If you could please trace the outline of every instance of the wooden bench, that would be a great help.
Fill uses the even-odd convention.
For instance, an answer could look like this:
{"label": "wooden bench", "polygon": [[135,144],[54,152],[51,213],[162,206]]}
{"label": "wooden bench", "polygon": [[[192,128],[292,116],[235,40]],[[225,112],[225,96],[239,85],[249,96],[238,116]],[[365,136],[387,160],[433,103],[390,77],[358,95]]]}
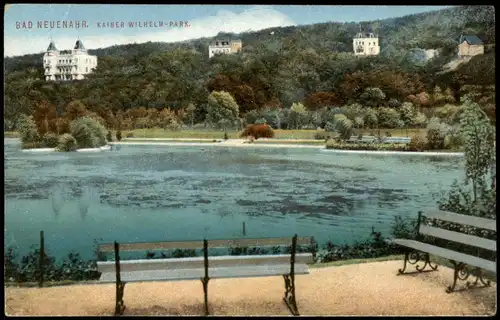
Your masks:
{"label": "wooden bench", "polygon": [[382,139],[382,143],[387,144],[392,144],[390,143],[399,144],[408,144],[411,142],[411,138],[409,137],[385,137]]}
{"label": "wooden bench", "polygon": [[[297,245],[311,245],[314,251],[314,239],[310,237],[300,237],[296,235],[292,238],[273,238],[197,241],[167,242],[144,243],[104,244],[99,245],[99,252],[114,252],[115,261],[97,262],[98,270],[101,274],[99,282],[104,283],[116,283],[116,294],[115,315],[121,315],[125,309],[123,298],[125,283],[130,282],[163,281],[190,280],[201,279],[204,292],[205,314],[208,315],[208,283],[210,279],[225,278],[260,277],[282,275],[285,283],[285,296],[283,300],[294,315],[299,315],[295,297],[295,275],[310,274],[307,264],[314,263],[314,253],[296,253]],[[171,249],[203,249],[203,257],[156,259],[120,260],[120,251],[136,251],[167,250]],[[270,246],[291,246],[289,254],[256,255],[238,256],[233,255],[215,256],[209,257],[208,248],[261,247],[268,247]]]}
{"label": "wooden bench", "polygon": [[[435,211],[423,213],[419,211],[417,223],[417,240],[399,239],[387,240],[391,243],[406,247],[404,261],[403,269],[399,269],[399,274],[403,274],[406,269],[407,263],[414,265],[423,260],[424,264],[422,268],[416,265],[417,272],[422,272],[428,264],[432,270],[437,270],[437,265],[432,265],[430,261],[429,254],[444,258],[450,261],[454,268],[454,275],[453,284],[446,289],[448,293],[454,291],[458,279],[466,281],[470,275],[476,276],[475,285],[480,281],[484,286],[490,286],[490,281],[484,281],[482,270],[488,271],[496,274],[496,240],[491,240],[484,237],[471,235],[463,233],[463,230],[469,226],[494,232],[496,235],[496,221],[478,217],[437,210]],[[494,253],[495,261],[485,259],[472,255],[459,252],[431,244],[422,241],[424,236],[428,236],[474,247],[478,250],[483,249]],[[423,219],[436,219],[442,221],[450,222],[459,227],[460,232],[452,231],[427,223]],[[470,270],[467,265],[473,267]],[[471,284],[467,282],[467,288]]]}

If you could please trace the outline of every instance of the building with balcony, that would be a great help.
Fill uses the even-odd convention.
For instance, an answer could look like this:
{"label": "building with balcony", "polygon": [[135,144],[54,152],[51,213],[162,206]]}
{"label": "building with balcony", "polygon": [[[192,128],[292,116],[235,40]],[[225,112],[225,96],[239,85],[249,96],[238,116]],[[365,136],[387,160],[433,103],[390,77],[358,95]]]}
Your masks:
{"label": "building with balcony", "polygon": [[61,51],[57,50],[55,43],[51,41],[47,50],[43,57],[43,63],[45,79],[47,81],[63,81],[80,80],[85,78],[85,75],[91,73],[97,66],[97,56],[89,55],[81,40],[78,39],[75,44],[73,50],[65,50]]}
{"label": "building with balcony", "polygon": [[209,58],[211,58],[216,55],[219,54],[233,54],[238,53],[241,51],[242,47],[242,41],[240,40],[216,40],[212,42],[211,42],[209,46]]}

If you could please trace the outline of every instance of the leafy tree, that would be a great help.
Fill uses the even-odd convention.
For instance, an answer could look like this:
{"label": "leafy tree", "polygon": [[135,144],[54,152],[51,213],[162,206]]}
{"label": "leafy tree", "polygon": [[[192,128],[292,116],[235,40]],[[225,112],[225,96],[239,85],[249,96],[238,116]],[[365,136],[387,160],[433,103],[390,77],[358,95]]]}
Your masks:
{"label": "leafy tree", "polygon": [[290,128],[299,129],[305,124],[305,119],[307,114],[307,110],[303,104],[299,102],[300,103],[293,103],[291,107],[290,108],[289,121],[288,121]]}
{"label": "leafy tree", "polygon": [[466,98],[463,104],[464,111],[460,122],[464,139],[464,148],[466,163],[466,174],[467,182],[471,184],[473,189],[473,200],[476,202],[481,195],[480,193],[486,186],[486,176],[489,174],[495,175],[496,171],[496,165],[495,161],[496,157],[494,145],[496,140],[495,129],[491,124],[487,116],[478,104],[473,102]]}
{"label": "leafy tree", "polygon": [[189,119],[190,126],[193,127],[194,123],[195,113],[196,109],[194,105],[195,104],[190,103],[187,107],[186,109],[187,115]]}
{"label": "leafy tree", "polygon": [[445,138],[448,134],[450,130],[450,126],[449,126],[444,123],[440,122],[438,118],[431,118],[427,127],[427,134],[428,148],[437,150],[444,149]]}
{"label": "leafy tree", "polygon": [[394,109],[385,107],[382,107],[378,109],[378,123],[380,127],[387,128],[397,128],[399,125],[400,115],[398,111]]}
{"label": "leafy tree", "polygon": [[409,127],[413,125],[414,124],[414,120],[416,116],[417,112],[415,108],[411,102],[407,102],[403,103],[399,110],[400,112],[400,118],[403,122],[404,127]]}
{"label": "leafy tree", "polygon": [[232,96],[228,92],[220,91],[213,91],[208,97],[208,101],[207,120],[210,124],[223,127],[222,128],[226,131],[228,125],[235,124],[239,117],[239,108],[236,102]]}
{"label": "leafy tree", "polygon": [[368,108],[370,109],[366,109],[364,116],[364,125],[369,128],[376,128],[378,125],[378,115],[374,108]]}
{"label": "leafy tree", "polygon": [[79,148],[94,148],[106,145],[106,129],[99,122],[94,119],[87,117],[83,117],[72,121],[70,127],[71,134],[76,140]]}
{"label": "leafy tree", "polygon": [[45,147],[50,148],[56,148],[59,142],[59,139],[57,135],[49,132],[43,135],[42,141]]}
{"label": "leafy tree", "polygon": [[22,115],[19,120],[18,122],[18,126],[17,126],[20,134],[21,140],[24,143],[32,143],[40,141],[40,136],[38,132],[37,126],[32,116],[30,116]]}
{"label": "leafy tree", "polygon": [[339,118],[339,119],[336,123],[336,129],[342,139],[348,139],[352,136],[353,130],[353,122],[349,119],[344,116],[345,117]]}
{"label": "leafy tree", "polygon": [[385,93],[379,88],[369,87],[364,90],[364,91],[360,96],[361,102],[362,100],[365,105],[372,107],[376,107],[380,105],[380,104],[386,97]]}
{"label": "leafy tree", "polygon": [[66,152],[75,151],[77,148],[77,142],[75,138],[71,135],[66,133],[60,136],[58,142],[57,149],[62,152]]}

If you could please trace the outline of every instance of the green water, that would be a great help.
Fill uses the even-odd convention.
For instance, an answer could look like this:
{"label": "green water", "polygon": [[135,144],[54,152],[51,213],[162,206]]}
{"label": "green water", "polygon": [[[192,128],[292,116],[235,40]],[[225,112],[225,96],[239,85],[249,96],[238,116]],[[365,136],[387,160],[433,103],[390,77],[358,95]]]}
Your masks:
{"label": "green water", "polygon": [[5,214],[6,246],[12,246],[22,252],[39,243],[39,231],[44,229],[47,251],[58,259],[74,249],[87,259],[93,257],[93,240],[99,238],[104,242],[155,241],[237,238],[243,237],[242,222],[246,224],[246,237],[291,237],[295,232],[301,236],[314,236],[321,245],[330,240],[338,245],[368,238],[372,227],[386,235],[395,215],[415,216],[419,210],[435,208],[441,193],[447,191],[453,180],[463,176],[463,161],[461,157],[434,157],[410,155],[380,155],[338,154],[318,149],[238,148],[207,146],[123,146],[117,151],[93,153],[39,153],[21,152],[19,140],[5,139]]}

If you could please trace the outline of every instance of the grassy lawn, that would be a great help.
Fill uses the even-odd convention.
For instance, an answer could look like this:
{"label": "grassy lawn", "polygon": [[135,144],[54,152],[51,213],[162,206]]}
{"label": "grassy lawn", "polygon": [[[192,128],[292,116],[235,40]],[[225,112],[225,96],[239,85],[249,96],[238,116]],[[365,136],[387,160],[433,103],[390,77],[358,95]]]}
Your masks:
{"label": "grassy lawn", "polygon": [[[123,138],[121,142],[132,143],[138,142],[139,143],[190,143],[214,143],[213,140],[194,140],[196,139],[190,140],[182,140],[182,138],[179,138],[179,140],[153,140],[143,139],[137,138],[132,140],[128,138]],[[117,141],[112,141],[115,142]]]}
{"label": "grassy lawn", "polygon": [[[138,129],[130,131],[123,131],[121,135],[125,138],[128,133],[132,132],[135,138],[183,138],[216,139],[224,139],[224,132],[220,130],[186,130],[172,131],[159,128],[154,128],[152,129]],[[315,130],[275,130],[275,139],[314,139]],[[240,131],[232,130],[227,131],[229,139],[238,139]]]}
{"label": "grassy lawn", "polygon": [[14,131],[4,131],[4,138],[19,138],[19,133]]}
{"label": "grassy lawn", "polygon": [[286,141],[286,139],[281,139],[283,140],[257,140],[252,143],[255,144],[280,144],[301,145],[319,145],[324,146],[326,141],[322,140],[313,140],[293,141]]}
{"label": "grassy lawn", "polygon": [[[133,133],[134,138],[170,138],[213,139],[224,139],[224,132],[219,130],[186,130],[172,131],[159,128],[154,128],[152,129],[139,129],[128,131],[123,131],[121,136],[125,139],[128,133]],[[362,133],[364,135],[368,135],[372,132],[378,134],[378,130],[384,136],[388,131],[394,136],[426,136],[426,129],[355,129],[356,134]],[[274,130],[275,134],[275,139],[304,139],[308,140],[313,139],[316,132],[316,130]],[[239,138],[239,131],[231,130],[227,132],[230,139],[235,139]],[[18,132],[4,132],[4,138],[15,138],[19,137]],[[115,131],[113,131],[113,138],[115,138]]]}
{"label": "grassy lawn", "polygon": [[427,130],[426,128],[419,128],[415,129],[411,128],[413,129],[355,129],[356,134],[371,135],[371,133],[373,133],[377,136],[380,130],[380,135],[385,136],[388,131],[392,135],[390,136],[407,137],[412,137],[417,136],[426,138]]}

